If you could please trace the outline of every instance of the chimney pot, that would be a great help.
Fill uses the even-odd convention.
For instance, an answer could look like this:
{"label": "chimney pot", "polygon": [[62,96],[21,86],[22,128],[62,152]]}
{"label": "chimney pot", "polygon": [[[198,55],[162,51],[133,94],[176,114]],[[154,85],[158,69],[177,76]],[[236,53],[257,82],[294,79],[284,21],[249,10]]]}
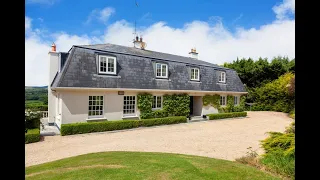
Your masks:
{"label": "chimney pot", "polygon": [[142,42],[142,37],[140,37],[140,42]]}
{"label": "chimney pot", "polygon": [[136,41],[139,41],[139,37],[137,35],[136,37]]}
{"label": "chimney pot", "polygon": [[56,52],[56,46],[54,42],[51,46],[51,50],[52,52]]}

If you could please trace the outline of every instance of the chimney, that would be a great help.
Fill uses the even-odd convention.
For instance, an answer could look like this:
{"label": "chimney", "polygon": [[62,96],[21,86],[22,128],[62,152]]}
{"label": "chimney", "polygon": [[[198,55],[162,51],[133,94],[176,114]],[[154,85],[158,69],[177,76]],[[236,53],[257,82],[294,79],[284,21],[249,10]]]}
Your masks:
{"label": "chimney", "polygon": [[146,45],[145,41],[144,43],[142,37],[140,37],[140,40],[138,36],[135,37],[137,38],[133,41],[134,45],[135,48],[139,48],[143,50],[145,49]]}
{"label": "chimney", "polygon": [[51,52],[56,52],[56,46],[54,42],[51,46]]}
{"label": "chimney", "polygon": [[191,54],[191,58],[198,59],[198,53],[197,53],[195,48],[192,48],[190,53],[189,51],[190,56]]}

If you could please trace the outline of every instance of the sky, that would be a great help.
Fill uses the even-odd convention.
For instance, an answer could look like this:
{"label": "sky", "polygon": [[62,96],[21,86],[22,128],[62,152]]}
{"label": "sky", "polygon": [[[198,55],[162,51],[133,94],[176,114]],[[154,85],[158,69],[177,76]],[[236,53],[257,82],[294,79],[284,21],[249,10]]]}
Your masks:
{"label": "sky", "polygon": [[189,57],[190,48],[196,48],[199,59],[216,64],[221,64],[241,58],[249,58],[258,59],[259,57],[271,59],[277,56],[285,56],[291,59],[295,57],[295,0],[261,0],[257,1],[251,0],[180,0],[175,1],[163,0],[159,1],[141,0],[126,0],[108,1],[96,0],[86,1],[64,0],[26,0],[25,23],[25,86],[44,86],[49,84],[49,51],[53,42],[57,45],[57,52],[67,52],[74,45],[80,45],[109,43],[133,47],[134,30],[143,38],[147,45],[146,49]]}

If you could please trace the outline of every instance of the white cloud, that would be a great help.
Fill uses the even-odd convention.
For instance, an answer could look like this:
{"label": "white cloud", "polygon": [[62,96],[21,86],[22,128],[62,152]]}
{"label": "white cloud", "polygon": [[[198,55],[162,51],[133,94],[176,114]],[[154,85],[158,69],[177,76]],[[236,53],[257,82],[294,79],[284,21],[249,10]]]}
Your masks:
{"label": "white cloud", "polygon": [[33,4],[41,4],[52,5],[58,1],[60,0],[27,0],[26,3]]}
{"label": "white cloud", "polygon": [[26,31],[30,29],[31,29],[31,20],[32,22],[31,18],[30,18],[26,16],[25,19],[25,29]]}
{"label": "white cloud", "polygon": [[295,12],[295,0],[283,0],[283,3],[280,4],[275,6],[272,8],[273,10],[276,14],[277,19],[284,20],[282,19],[287,19],[289,15],[293,15]]}
{"label": "white cloud", "polygon": [[[279,18],[279,11],[275,9],[275,21],[257,28],[244,29],[239,27],[234,33],[225,28],[220,17],[211,17],[209,22],[199,21],[194,21],[187,23],[181,28],[175,28],[171,27],[164,22],[158,22],[148,27],[138,29],[147,45],[146,49],[185,56],[189,56],[188,53],[192,47],[196,47],[200,59],[217,64],[222,64],[225,62],[231,62],[238,57],[251,58],[256,59],[260,57],[266,57],[270,59],[276,56],[287,56],[290,58],[295,58],[295,20],[288,17],[284,18]],[[134,24],[128,22],[124,20],[120,20],[108,26],[101,37],[85,35],[80,36],[68,34],[63,32],[56,32],[52,37],[57,46],[57,51],[67,52],[73,45],[101,43],[110,43],[129,46],[133,46],[132,42],[133,38]],[[26,28],[30,27],[31,35],[26,38],[26,85],[48,85],[48,54],[52,41],[49,42],[42,38],[40,31],[31,29],[32,25],[31,20],[26,17]],[[281,4],[274,7],[289,7]],[[288,3],[285,0],[283,4]]]}
{"label": "white cloud", "polygon": [[86,21],[85,24],[89,24],[92,20],[96,19],[100,21],[101,22],[106,23],[110,17],[111,15],[115,13],[115,9],[111,7],[105,7],[105,8],[101,10],[99,9],[95,9],[92,11],[91,12]]}

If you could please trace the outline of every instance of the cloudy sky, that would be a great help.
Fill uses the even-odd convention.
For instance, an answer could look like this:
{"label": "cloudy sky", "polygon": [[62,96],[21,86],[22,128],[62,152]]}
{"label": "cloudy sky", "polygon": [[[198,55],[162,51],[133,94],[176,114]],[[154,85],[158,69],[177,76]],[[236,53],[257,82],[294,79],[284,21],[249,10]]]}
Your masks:
{"label": "cloudy sky", "polygon": [[261,0],[257,1],[251,0],[238,1],[234,0],[217,0],[177,1],[173,2],[165,0],[160,1],[136,0],[100,1],[92,0],[88,4],[88,1],[58,0],[26,0],[25,31],[25,86],[39,86],[48,85],[49,74],[48,53],[53,41],[57,46],[57,51],[67,51],[74,45],[79,45],[101,43],[111,43],[128,46],[133,46],[132,42],[135,23],[137,24],[137,33],[143,37],[147,44],[147,49],[157,51],[186,56],[192,47],[196,48],[200,59],[217,64],[222,64],[226,62],[231,62],[237,58],[248,57],[255,59],[261,57],[270,59],[276,56],[286,56],[290,58],[295,58],[295,0]]}

